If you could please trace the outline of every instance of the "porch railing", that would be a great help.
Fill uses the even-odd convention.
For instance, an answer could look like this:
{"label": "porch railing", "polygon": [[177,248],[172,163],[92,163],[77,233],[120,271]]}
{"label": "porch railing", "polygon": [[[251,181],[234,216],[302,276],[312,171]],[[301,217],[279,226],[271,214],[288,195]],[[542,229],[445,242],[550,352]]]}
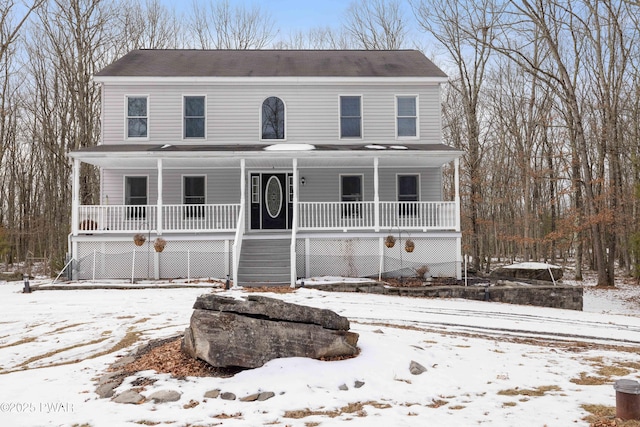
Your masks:
{"label": "porch railing", "polygon": [[[356,229],[375,229],[375,202],[299,202],[300,215],[299,230],[333,230]],[[454,230],[456,226],[456,218],[457,214],[455,202],[439,202],[380,202],[380,222],[379,227],[383,229],[397,228],[410,229]]]}
{"label": "porch railing", "polygon": [[[79,218],[78,233],[83,234],[129,232],[145,232],[151,230],[158,230],[157,223],[157,205],[86,205],[79,207]],[[207,204],[205,205],[163,205],[163,219],[162,230],[167,233],[185,231],[235,231],[240,210],[240,204]]]}
{"label": "porch railing", "polygon": [[156,229],[157,213],[157,206],[153,205],[85,205],[79,207],[79,233],[85,234],[117,232],[140,232]]}
{"label": "porch railing", "polygon": [[[375,230],[375,202],[299,202],[298,230]],[[132,232],[144,232],[157,229],[157,206],[106,205],[94,206],[87,205],[79,207],[79,217],[78,232],[82,234]],[[392,228],[434,230],[455,230],[457,214],[455,202],[379,202],[379,228],[384,229]],[[193,232],[205,232],[209,231],[236,232],[240,215],[240,204],[208,204],[206,205],[162,205],[162,232],[169,233],[186,231]]]}
{"label": "porch railing", "polygon": [[369,229],[375,227],[374,202],[299,202],[299,229],[304,230],[356,229]]}
{"label": "porch railing", "polygon": [[396,227],[405,229],[453,230],[456,226],[456,207],[455,202],[380,202],[380,227],[385,229]]}
{"label": "porch railing", "polygon": [[235,231],[240,210],[240,204],[209,204],[205,205],[163,205],[163,232],[188,231]]}

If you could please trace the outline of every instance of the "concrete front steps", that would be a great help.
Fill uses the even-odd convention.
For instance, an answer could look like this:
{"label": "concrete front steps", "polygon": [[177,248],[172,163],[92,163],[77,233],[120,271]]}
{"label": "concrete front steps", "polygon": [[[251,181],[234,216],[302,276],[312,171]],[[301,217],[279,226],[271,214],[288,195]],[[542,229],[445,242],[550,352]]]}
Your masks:
{"label": "concrete front steps", "polygon": [[245,286],[284,285],[290,285],[290,250],[291,238],[252,238],[254,239],[243,239],[238,272],[238,285]]}

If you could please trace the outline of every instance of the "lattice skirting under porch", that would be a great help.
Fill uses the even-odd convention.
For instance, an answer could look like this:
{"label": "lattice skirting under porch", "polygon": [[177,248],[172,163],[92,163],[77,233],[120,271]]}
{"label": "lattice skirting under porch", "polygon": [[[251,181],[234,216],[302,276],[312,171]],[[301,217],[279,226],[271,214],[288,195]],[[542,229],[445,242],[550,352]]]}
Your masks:
{"label": "lattice skirting under porch", "polygon": [[429,270],[428,275],[434,277],[459,277],[461,266],[457,256],[457,242],[455,237],[449,238],[445,237],[411,238],[415,245],[414,251],[410,253],[405,251],[405,239],[398,239],[393,248],[387,248],[379,237],[346,239],[330,238],[319,238],[297,239],[297,276],[302,277],[333,276],[354,277],[376,277],[381,273],[382,277],[407,277],[415,275],[415,270],[426,265]]}
{"label": "lattice skirting under porch", "polygon": [[78,256],[73,266],[75,278],[82,280],[105,279],[176,279],[215,278],[224,279],[230,270],[232,260],[230,251],[225,251],[225,241],[219,240],[192,240],[186,241],[170,240],[162,253],[156,253],[152,244],[146,242],[141,246],[136,246],[130,241],[84,242],[78,242]]}
{"label": "lattice skirting under porch", "polygon": [[[412,277],[421,266],[428,266],[428,276],[439,277],[460,277],[460,262],[457,253],[457,237],[411,237],[416,247],[412,253],[405,252],[406,239],[398,240],[393,248],[386,248],[382,236],[344,238],[319,236],[296,239],[296,276],[302,278],[325,276],[358,277]],[[114,279],[201,279],[205,278],[224,279],[233,269],[232,240],[173,240],[169,240],[163,252],[156,253],[151,242],[146,242],[141,246],[135,246],[131,240],[121,241],[77,241],[77,255],[72,265],[74,278],[81,280]]]}

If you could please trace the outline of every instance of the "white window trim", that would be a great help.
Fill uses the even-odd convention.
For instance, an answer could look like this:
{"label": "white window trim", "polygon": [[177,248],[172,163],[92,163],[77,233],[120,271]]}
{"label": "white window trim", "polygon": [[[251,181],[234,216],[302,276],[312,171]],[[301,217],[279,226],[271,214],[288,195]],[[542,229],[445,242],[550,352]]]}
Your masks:
{"label": "white window trim", "polygon": [[[260,141],[270,142],[271,141],[283,142],[287,141],[288,133],[287,122],[288,124],[288,111],[287,104],[281,96],[273,95],[265,96],[260,103],[259,108],[259,121],[258,137]],[[267,99],[273,97],[280,99],[284,106],[284,126],[285,138],[281,139],[264,139],[262,136],[262,124],[263,126],[262,119],[263,121],[262,112],[262,108],[264,103]]]}
{"label": "white window trim", "polygon": [[[396,94],[395,97],[394,113],[395,119],[395,132],[396,140],[418,140],[420,137],[420,131],[419,102],[419,95],[415,94]],[[416,125],[416,136],[398,136],[398,117],[399,119],[398,110],[398,97],[411,97],[415,98],[416,116],[415,115]],[[407,115],[402,117],[408,117]]]}
{"label": "white window trim", "polygon": [[[181,133],[181,137],[183,141],[199,140],[206,140],[208,135],[208,100],[207,95],[201,94],[195,94],[188,93],[182,94],[181,111],[181,126],[182,128]],[[202,137],[185,137],[185,97],[204,97],[204,136]]]}
{"label": "white window trim", "polygon": [[250,190],[251,204],[259,204],[261,201],[261,176],[258,172],[254,175],[253,171],[249,173],[250,183]]}
{"label": "white window trim", "polygon": [[[150,139],[151,120],[150,117],[150,94],[126,94],[124,97],[124,140],[147,141]],[[147,106],[146,110],[147,126],[147,131],[145,137],[130,137],[128,130],[128,121],[129,117],[128,112],[128,98],[146,98]]]}
{"label": "white window trim", "polygon": [[184,187],[184,182],[185,178],[204,178],[204,204],[207,204],[208,186],[207,174],[181,174],[181,204],[186,206]]}
{"label": "white window trim", "polygon": [[342,180],[343,176],[360,176],[361,186],[362,195],[362,199],[361,202],[365,202],[365,185],[364,174],[362,173],[340,173],[339,176],[339,188],[338,201],[342,203],[342,195],[343,197],[342,188],[343,182]]}
{"label": "white window trim", "polygon": [[127,178],[145,177],[147,180],[147,186],[146,190],[147,200],[147,206],[151,205],[150,196],[149,191],[150,179],[148,174],[125,174],[127,175],[123,175],[122,192],[122,205],[123,205],[127,206],[126,199],[126,182]]}
{"label": "white window trim", "polygon": [[[365,138],[364,131],[364,98],[363,94],[338,94],[338,127],[339,131],[338,134],[339,140],[362,140]],[[360,97],[360,137],[342,137],[341,120],[342,116],[341,111],[341,97]]]}
{"label": "white window trim", "polygon": [[399,202],[399,177],[402,176],[416,176],[417,178],[417,201],[421,201],[421,174],[419,173],[396,173],[396,182],[395,189],[396,195],[395,200]]}

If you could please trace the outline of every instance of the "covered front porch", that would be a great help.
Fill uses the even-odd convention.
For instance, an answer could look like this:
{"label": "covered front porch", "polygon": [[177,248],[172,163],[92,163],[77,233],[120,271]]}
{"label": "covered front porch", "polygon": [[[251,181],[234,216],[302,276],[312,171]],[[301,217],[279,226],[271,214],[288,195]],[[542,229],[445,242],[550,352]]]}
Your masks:
{"label": "covered front porch", "polygon": [[[202,235],[213,241],[218,236],[227,243],[230,253],[229,275],[236,279],[245,238],[259,238],[264,233],[277,234],[290,241],[290,280],[293,284],[299,275],[297,269],[300,236],[334,235],[343,240],[359,235],[380,236],[392,230],[423,235],[430,233],[450,233],[460,235],[460,209],[458,181],[458,158],[461,153],[444,146],[425,146],[394,148],[291,146],[282,145],[249,149],[245,147],[141,146],[123,151],[121,147],[100,146],[72,153],[74,174],[71,243],[70,251],[73,257],[78,257],[77,242],[112,240],[138,233],[164,237],[169,240]],[[103,170],[119,170],[124,175],[148,171],[155,185],[149,185],[147,204],[124,203],[124,197],[110,197],[122,203],[110,203],[103,184],[101,192],[102,205],[81,205],[79,201],[79,171],[81,162],[94,164]],[[176,173],[189,176],[190,171],[209,171],[208,186],[220,181],[213,176],[215,170],[235,178],[226,181],[224,192],[235,194],[236,203],[216,203],[208,198],[180,201],[171,190]],[[453,161],[455,173],[455,194],[453,200],[441,200],[441,166]],[[418,189],[414,196],[398,200],[397,181],[407,171],[412,171]]]}

